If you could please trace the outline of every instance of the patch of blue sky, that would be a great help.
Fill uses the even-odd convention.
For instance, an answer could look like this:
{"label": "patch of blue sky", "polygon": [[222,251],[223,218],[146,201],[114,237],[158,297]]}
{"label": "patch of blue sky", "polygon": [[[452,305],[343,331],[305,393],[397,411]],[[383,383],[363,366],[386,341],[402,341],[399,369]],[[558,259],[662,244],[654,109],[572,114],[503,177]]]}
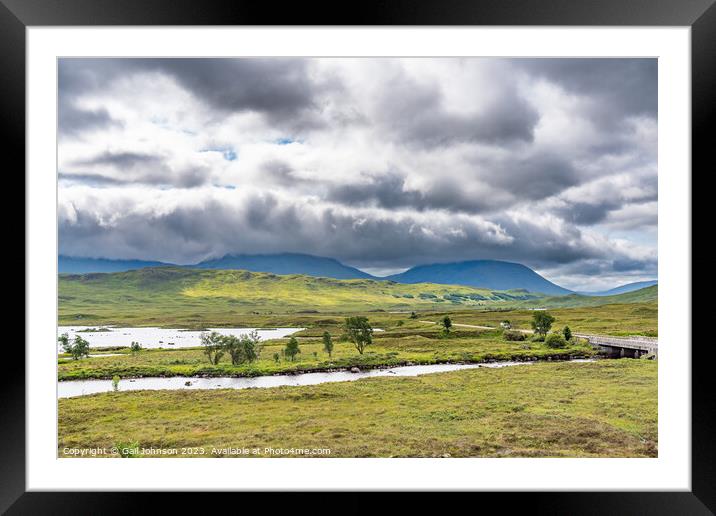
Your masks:
{"label": "patch of blue sky", "polygon": [[202,149],[198,152],[217,152],[221,153],[224,159],[228,161],[233,161],[237,159],[238,155],[234,149],[230,147],[217,147],[215,148],[210,148]]}
{"label": "patch of blue sky", "polygon": [[288,145],[294,143],[302,143],[302,141],[298,140],[288,137],[282,137],[284,138],[279,138],[274,141],[277,145]]}

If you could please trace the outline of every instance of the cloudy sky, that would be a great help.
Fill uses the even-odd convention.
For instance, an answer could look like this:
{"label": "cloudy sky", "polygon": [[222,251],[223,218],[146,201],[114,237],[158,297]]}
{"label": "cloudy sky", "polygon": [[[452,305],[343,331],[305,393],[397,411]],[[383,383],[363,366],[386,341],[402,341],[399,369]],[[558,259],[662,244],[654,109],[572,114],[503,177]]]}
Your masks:
{"label": "cloudy sky", "polygon": [[75,256],[158,260],[186,264],[230,253],[300,252],[331,257],[378,275],[396,272],[417,264],[489,258],[523,263],[569,289],[601,289],[657,276],[657,62],[652,59],[488,59],[484,58],[378,59],[268,59],[61,59],[59,63],[59,131],[58,152],[60,253]]}

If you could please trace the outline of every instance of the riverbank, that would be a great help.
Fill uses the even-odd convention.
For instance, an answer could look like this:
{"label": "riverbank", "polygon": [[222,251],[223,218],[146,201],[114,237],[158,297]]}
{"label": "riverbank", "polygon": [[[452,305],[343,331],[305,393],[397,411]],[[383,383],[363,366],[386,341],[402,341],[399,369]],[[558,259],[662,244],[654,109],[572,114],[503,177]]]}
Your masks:
{"label": "riverbank", "polygon": [[203,456],[212,456],[212,448],[290,448],[329,449],[332,457],[657,457],[657,364],[652,361],[624,359],[579,363],[535,363],[528,367],[482,368],[413,377],[363,379],[359,381],[295,387],[236,390],[137,391],[100,394],[59,400],[59,456],[68,456],[72,448],[110,448],[120,443],[134,443],[143,448],[176,449],[187,447],[205,450]]}
{"label": "riverbank", "polygon": [[597,353],[587,342],[575,338],[567,347],[559,349],[550,348],[541,342],[521,341],[505,341],[501,331],[456,330],[446,339],[434,328],[422,327],[391,332],[375,337],[372,345],[361,356],[351,342],[337,341],[330,357],[325,351],[321,339],[314,337],[299,338],[301,353],[292,361],[280,355],[287,342],[284,338],[264,343],[259,360],[250,364],[232,365],[226,356],[216,365],[210,364],[201,349],[145,350],[135,354],[120,353],[110,356],[78,360],[61,359],[58,363],[58,380],[112,379],[115,375],[123,379],[150,377],[250,377],[348,370],[355,367],[364,370],[410,365],[449,364],[474,364],[504,361],[544,361],[594,357]]}

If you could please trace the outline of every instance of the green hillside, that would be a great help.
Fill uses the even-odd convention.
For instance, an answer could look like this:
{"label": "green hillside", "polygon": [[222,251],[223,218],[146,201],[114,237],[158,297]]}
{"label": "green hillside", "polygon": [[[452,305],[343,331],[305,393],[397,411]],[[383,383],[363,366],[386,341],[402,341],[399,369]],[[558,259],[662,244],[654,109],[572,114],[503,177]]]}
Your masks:
{"label": "green hillside", "polygon": [[[586,296],[575,294],[564,296],[557,296],[543,297],[535,304],[546,308],[555,307],[575,307],[596,306],[608,304],[623,304],[656,302],[658,299],[658,284],[652,286],[622,294],[607,296]],[[529,306],[536,303],[532,302],[523,304]]]}
{"label": "green hillside", "polygon": [[577,295],[549,297],[521,290],[499,291],[462,286],[423,283],[409,284],[363,279],[342,280],[298,275],[279,275],[268,273],[228,270],[202,270],[171,267],[160,267],[113,273],[97,273],[78,275],[59,275],[59,317],[61,323],[93,323],[132,322],[136,324],[149,324],[173,321],[188,325],[221,320],[237,314],[266,313],[351,312],[359,311],[452,310],[471,308],[590,306],[612,303],[625,303],[656,300],[656,286],[617,296],[591,297]]}

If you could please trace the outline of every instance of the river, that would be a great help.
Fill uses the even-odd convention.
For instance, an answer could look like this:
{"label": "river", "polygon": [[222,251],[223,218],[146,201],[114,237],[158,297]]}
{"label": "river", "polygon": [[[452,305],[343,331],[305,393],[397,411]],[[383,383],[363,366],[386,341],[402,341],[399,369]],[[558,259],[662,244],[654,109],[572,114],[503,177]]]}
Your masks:
{"label": "river", "polygon": [[[200,338],[203,331],[146,327],[77,326],[58,326],[58,337],[62,334],[67,333],[70,340],[74,339],[75,335],[79,335],[90,343],[90,348],[115,347],[129,347],[131,343],[136,341],[144,348],[181,348],[201,346]],[[304,329],[305,328],[284,328],[208,328],[207,331],[216,331],[221,334],[238,336],[256,330],[261,340],[266,340],[282,338]],[[93,329],[100,329],[108,331],[87,331]],[[63,351],[58,343],[58,353]]]}
{"label": "river", "polygon": [[[216,377],[210,378],[188,377],[151,377],[131,379],[121,379],[118,385],[118,391],[153,390],[232,389],[263,388],[286,386],[300,386],[334,382],[353,381],[364,378],[413,376],[476,368],[497,368],[521,365],[529,365],[533,362],[495,362],[478,364],[441,364],[402,366],[385,369],[375,369],[358,372],[340,371],[277,375],[253,377]],[[112,380],[74,380],[58,382],[58,398],[65,398],[112,391]]]}

